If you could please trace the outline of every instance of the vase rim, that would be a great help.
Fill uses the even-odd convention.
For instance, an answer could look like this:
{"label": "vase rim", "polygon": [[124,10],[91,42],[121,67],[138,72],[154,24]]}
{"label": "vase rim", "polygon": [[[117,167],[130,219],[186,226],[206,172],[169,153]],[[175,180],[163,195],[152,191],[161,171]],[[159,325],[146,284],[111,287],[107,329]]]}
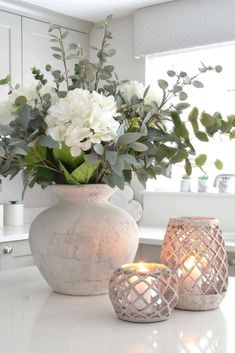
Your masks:
{"label": "vase rim", "polygon": [[112,190],[113,188],[106,184],[89,184],[77,185],[61,184],[51,184],[53,185],[49,185],[49,187],[54,189],[59,188],[71,188],[75,189],[88,188],[101,189],[105,188],[110,189]]}
{"label": "vase rim", "polygon": [[202,226],[215,225],[219,225],[219,221],[217,218],[204,216],[182,216],[184,217],[170,218],[169,223],[169,225],[178,225],[176,226],[183,225]]}

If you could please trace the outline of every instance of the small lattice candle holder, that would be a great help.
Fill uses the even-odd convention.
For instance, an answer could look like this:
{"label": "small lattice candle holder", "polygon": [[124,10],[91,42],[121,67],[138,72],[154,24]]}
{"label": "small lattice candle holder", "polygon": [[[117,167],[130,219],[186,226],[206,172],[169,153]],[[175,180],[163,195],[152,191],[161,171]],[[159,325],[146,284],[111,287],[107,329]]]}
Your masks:
{"label": "small lattice candle holder", "polygon": [[161,251],[161,262],[167,265],[179,277],[179,300],[176,306],[177,308],[187,310],[209,310],[217,308],[223,299],[226,293],[228,285],[228,262],[219,222],[217,219],[204,217],[182,217],[180,218],[170,219]]}
{"label": "small lattice candle holder", "polygon": [[178,300],[178,279],[167,266],[161,264],[149,263],[134,263],[125,265],[113,272],[109,286],[109,296],[115,311],[119,319],[134,322],[151,322],[162,321],[168,319]]}

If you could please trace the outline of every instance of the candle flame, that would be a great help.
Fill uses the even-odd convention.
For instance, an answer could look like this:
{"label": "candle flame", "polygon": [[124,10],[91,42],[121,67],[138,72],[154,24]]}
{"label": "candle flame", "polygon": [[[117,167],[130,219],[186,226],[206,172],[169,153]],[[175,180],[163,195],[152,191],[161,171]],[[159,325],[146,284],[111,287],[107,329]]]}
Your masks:
{"label": "candle flame", "polygon": [[138,267],[138,271],[143,272],[147,272],[150,270],[146,267],[145,263],[141,262],[139,262]]}
{"label": "candle flame", "polygon": [[195,266],[196,262],[196,258],[194,256],[190,256],[184,263],[185,268],[189,271]]}

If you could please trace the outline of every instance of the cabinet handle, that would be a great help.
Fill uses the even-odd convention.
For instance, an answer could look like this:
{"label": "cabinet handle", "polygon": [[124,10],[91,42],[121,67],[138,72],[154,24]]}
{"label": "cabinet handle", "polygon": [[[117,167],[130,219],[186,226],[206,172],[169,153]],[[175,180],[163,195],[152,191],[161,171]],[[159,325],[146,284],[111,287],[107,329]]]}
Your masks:
{"label": "cabinet handle", "polygon": [[13,248],[10,246],[6,246],[5,248],[4,246],[3,253],[3,254],[7,255],[5,254],[11,254],[13,252]]}

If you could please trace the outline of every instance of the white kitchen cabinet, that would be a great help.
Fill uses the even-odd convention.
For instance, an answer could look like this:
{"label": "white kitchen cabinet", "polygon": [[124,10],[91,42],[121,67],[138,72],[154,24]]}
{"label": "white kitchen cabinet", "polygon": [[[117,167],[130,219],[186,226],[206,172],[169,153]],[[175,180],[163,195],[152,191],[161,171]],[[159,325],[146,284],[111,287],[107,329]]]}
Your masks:
{"label": "white kitchen cabinet", "polygon": [[[0,79],[10,74],[12,79],[12,84],[21,83],[21,20],[21,16],[16,15],[5,12],[0,10],[0,73]],[[0,86],[0,99],[4,99],[6,97],[8,90],[8,86]]]}
{"label": "white kitchen cabinet", "polygon": [[[52,67],[60,69],[64,73],[64,68],[62,62],[52,57],[52,54],[56,52],[51,50],[51,46],[56,46],[57,43],[50,43],[50,37],[48,32],[49,24],[47,23],[32,19],[27,18],[23,18],[22,21],[23,49],[23,83],[27,86],[36,81],[32,78],[31,69],[34,66],[40,69],[44,73],[46,78],[49,78],[49,82],[52,83],[51,75],[46,72],[45,69],[46,64],[52,65]],[[65,46],[72,42],[80,43],[84,51],[84,52],[88,52],[88,34],[68,29],[62,27],[62,31],[68,30],[69,34],[65,40]],[[75,60],[68,60],[68,70],[72,71],[74,66]]]}
{"label": "white kitchen cabinet", "polygon": [[32,266],[34,263],[33,259],[29,245],[29,241],[27,240],[17,240],[19,241],[14,241],[4,242],[0,243],[0,271],[2,271],[14,269],[23,267]]}

